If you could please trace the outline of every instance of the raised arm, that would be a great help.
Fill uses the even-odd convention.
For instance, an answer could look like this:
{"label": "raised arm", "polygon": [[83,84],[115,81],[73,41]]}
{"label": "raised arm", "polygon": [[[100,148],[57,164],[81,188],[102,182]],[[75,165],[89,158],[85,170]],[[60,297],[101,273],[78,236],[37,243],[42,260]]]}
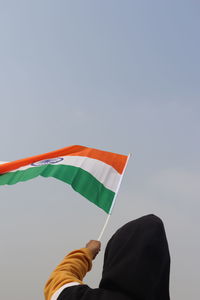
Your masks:
{"label": "raised arm", "polygon": [[44,292],[46,300],[52,300],[57,299],[58,295],[67,287],[77,284],[83,284],[82,281],[87,272],[91,270],[92,265],[92,261],[100,251],[100,242],[92,240],[86,244],[86,247],[78,250],[73,251],[67,255],[51,274],[50,277],[45,286]]}

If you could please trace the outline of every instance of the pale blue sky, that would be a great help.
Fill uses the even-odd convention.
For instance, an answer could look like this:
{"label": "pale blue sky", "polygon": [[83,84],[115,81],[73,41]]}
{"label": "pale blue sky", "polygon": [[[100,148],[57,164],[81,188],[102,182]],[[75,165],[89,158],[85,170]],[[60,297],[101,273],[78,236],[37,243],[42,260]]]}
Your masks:
{"label": "pale blue sky", "polygon": [[[171,298],[175,300],[198,299],[200,295],[199,280],[200,222],[199,218],[200,202],[200,162],[199,158],[200,148],[199,133],[200,117],[200,66],[199,62],[200,44],[199,34],[200,22],[200,5],[198,1],[154,1],[121,1],[115,0],[55,1],[49,0],[21,1],[0,1],[0,67],[1,138],[0,161],[8,161],[50,151],[74,144],[78,144],[125,154],[133,153],[124,178],[113,214],[102,241],[102,251],[94,264],[94,268],[85,281],[93,287],[97,286],[101,275],[104,248],[108,240],[117,228],[127,221],[148,213],[155,213],[164,220],[170,246],[172,259],[171,272]],[[0,200],[0,233],[2,244],[0,252],[1,278],[0,298],[5,300],[16,299],[42,300],[44,283],[55,266],[68,251],[84,246],[87,240],[97,238],[107,215],[63,183],[52,179],[38,178],[27,183],[1,187]]]}

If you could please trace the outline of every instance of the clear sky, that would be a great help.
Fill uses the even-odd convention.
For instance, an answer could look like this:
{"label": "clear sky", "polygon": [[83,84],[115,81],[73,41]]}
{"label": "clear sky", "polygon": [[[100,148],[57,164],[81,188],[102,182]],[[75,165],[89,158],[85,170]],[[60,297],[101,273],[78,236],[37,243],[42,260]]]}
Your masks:
{"label": "clear sky", "polygon": [[[160,0],[145,1],[123,0],[89,0],[81,1],[23,0],[0,1],[0,94],[1,112],[0,117],[1,135],[0,161],[9,161],[58,149],[67,146],[78,144],[125,154],[133,153],[126,172],[110,222],[102,240],[102,250],[95,262],[93,269],[84,281],[95,288],[101,277],[104,249],[107,242],[116,229],[126,222],[149,213],[158,214],[165,223],[171,254],[171,298],[175,300],[199,299],[200,293],[199,281],[200,225],[200,162],[199,158],[200,148],[199,130],[200,120],[200,65],[199,61],[200,45],[199,33],[200,23],[200,5],[198,1]],[[55,180],[40,178],[13,186],[4,186],[0,188],[0,232],[1,242],[0,253],[1,279],[0,298],[6,300],[43,300],[43,285],[50,273],[67,252],[84,246],[88,239],[97,239],[105,220],[106,214],[63,183]]]}

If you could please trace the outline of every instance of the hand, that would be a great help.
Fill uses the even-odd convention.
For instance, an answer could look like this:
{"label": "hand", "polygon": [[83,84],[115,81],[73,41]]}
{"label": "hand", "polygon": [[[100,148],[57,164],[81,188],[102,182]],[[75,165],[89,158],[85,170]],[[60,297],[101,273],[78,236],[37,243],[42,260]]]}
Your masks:
{"label": "hand", "polygon": [[92,240],[91,240],[86,244],[86,248],[90,249],[91,253],[92,251],[93,259],[95,259],[95,258],[99,252],[101,247],[101,245],[100,241]]}

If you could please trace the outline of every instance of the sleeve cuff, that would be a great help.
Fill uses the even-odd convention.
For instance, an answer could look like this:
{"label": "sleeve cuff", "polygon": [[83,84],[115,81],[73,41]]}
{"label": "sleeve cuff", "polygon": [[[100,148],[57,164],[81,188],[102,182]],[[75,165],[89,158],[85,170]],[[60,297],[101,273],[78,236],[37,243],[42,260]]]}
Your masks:
{"label": "sleeve cuff", "polygon": [[80,250],[84,251],[84,252],[91,261],[93,260],[93,255],[90,249],[88,248],[83,248]]}

